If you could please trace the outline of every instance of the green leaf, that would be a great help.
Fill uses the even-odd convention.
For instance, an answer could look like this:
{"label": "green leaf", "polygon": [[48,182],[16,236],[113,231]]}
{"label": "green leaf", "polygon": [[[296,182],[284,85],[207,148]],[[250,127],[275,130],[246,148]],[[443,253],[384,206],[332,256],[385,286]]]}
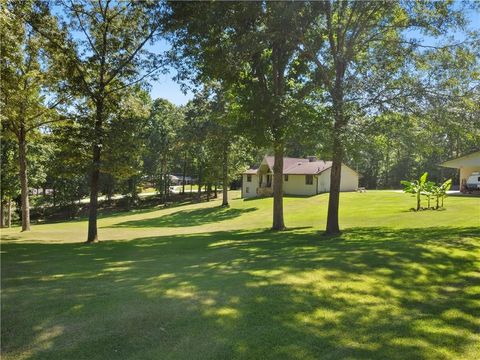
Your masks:
{"label": "green leaf", "polygon": [[420,178],[420,185],[424,185],[426,181],[428,176],[428,172],[425,172]]}

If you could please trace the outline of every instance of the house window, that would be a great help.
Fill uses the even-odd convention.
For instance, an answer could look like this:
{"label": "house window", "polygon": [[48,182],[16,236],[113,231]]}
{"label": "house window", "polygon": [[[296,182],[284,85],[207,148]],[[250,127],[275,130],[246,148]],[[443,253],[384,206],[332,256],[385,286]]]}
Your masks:
{"label": "house window", "polygon": [[252,180],[252,176],[251,175],[247,175],[247,182],[251,182]]}
{"label": "house window", "polygon": [[313,183],[313,175],[306,175],[305,181],[306,185],[312,185]]}
{"label": "house window", "polygon": [[288,174],[284,175],[284,181],[286,181],[287,183],[288,179],[288,175],[286,175]]}
{"label": "house window", "polygon": [[245,192],[248,193],[249,193],[249,187],[246,187]]}

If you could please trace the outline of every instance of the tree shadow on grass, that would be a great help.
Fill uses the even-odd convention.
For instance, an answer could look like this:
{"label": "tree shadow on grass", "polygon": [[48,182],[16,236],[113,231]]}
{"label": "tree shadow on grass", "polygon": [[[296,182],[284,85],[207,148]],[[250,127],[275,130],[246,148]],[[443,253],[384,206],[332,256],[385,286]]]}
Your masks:
{"label": "tree shadow on grass", "polygon": [[317,231],[302,229],[277,233],[269,231],[234,231],[172,236],[139,238],[131,241],[111,241],[88,246],[73,244],[4,244],[2,264],[2,352],[8,360],[27,352],[29,359],[45,358],[54,359],[156,358],[175,359],[433,359],[443,358],[475,359],[477,354],[480,306],[478,302],[479,292],[480,230],[476,228],[438,228],[415,229],[355,228],[346,230],[341,236],[325,238]]}
{"label": "tree shadow on grass", "polygon": [[142,219],[138,220],[132,220],[119,223],[107,227],[131,227],[135,228],[140,227],[190,227],[228,220],[241,216],[243,214],[258,210],[258,208],[254,207],[243,209],[219,207],[211,207],[207,208],[190,210],[183,210],[153,218]]}

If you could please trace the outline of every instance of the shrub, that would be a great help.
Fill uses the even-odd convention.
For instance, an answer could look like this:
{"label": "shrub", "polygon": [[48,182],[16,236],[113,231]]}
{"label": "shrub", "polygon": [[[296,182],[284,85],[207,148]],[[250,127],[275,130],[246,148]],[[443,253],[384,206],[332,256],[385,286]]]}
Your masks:
{"label": "shrub", "polygon": [[[450,179],[446,180],[442,185],[438,184],[438,185],[431,181],[427,181],[428,173],[426,172],[417,180],[408,181],[406,180],[402,180],[401,183],[404,187],[404,192],[409,193],[415,195],[416,199],[416,208],[413,210],[417,211],[421,210],[421,196],[424,196],[427,200],[427,207],[424,209],[436,209],[443,208],[444,203],[444,199],[447,195],[447,191],[451,188],[452,180]],[[436,199],[436,206],[431,208],[431,201],[432,197]]]}

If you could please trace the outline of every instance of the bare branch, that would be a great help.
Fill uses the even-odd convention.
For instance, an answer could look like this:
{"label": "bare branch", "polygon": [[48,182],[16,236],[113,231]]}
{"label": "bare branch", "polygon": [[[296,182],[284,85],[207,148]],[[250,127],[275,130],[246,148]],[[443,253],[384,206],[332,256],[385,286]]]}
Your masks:
{"label": "bare branch", "polygon": [[143,47],[153,36],[160,26],[160,24],[157,24],[150,32],[147,37],[143,40],[131,54],[125,59],[120,64],[112,73],[109,78],[105,81],[105,85],[108,85],[109,83],[115,79],[115,78],[125,66],[131,62],[137,54]]}
{"label": "bare branch", "polygon": [[57,122],[63,121],[66,119],[62,118],[58,118],[60,119],[54,119],[50,120],[35,124],[35,126],[30,127],[25,130],[25,132],[27,132],[33,129],[38,128],[47,124]]}
{"label": "bare branch", "polygon": [[108,95],[138,83],[150,76],[161,68],[157,67],[156,67],[139,78],[129,83],[118,87],[113,89],[106,92],[105,95]]}
{"label": "bare branch", "polygon": [[[73,97],[69,96],[71,97],[63,97],[58,99],[53,103],[38,113],[27,118],[27,121],[30,121],[40,117],[49,111],[52,110],[62,103],[68,99]],[[40,125],[34,124],[24,130],[27,132],[34,129],[38,127]],[[47,121],[47,123],[49,122],[51,121]]]}
{"label": "bare branch", "polygon": [[71,9],[75,14],[75,15],[77,18],[80,26],[90,45],[92,49],[97,55],[98,56],[100,56],[97,50],[83,24],[76,7],[74,5],[72,0],[70,0],[71,5]]}

